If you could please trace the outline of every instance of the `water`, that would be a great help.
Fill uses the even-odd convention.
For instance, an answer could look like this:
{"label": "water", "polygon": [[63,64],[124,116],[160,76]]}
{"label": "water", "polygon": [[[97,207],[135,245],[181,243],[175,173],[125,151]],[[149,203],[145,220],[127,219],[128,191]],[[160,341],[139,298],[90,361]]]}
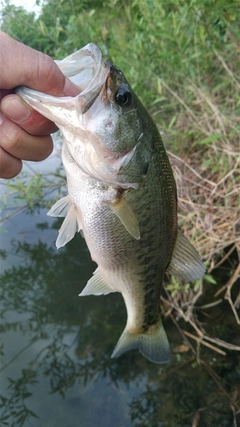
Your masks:
{"label": "water", "polygon": [[[13,426],[50,427],[91,427],[97,425],[101,427],[128,427],[132,426],[147,427],[236,427],[240,421],[235,412],[240,400],[240,358],[238,352],[226,350],[227,356],[222,356],[200,345],[200,355],[206,366],[197,362],[191,351],[184,347],[179,347],[184,341],[170,318],[164,322],[173,352],[172,361],[166,365],[157,365],[148,361],[137,351],[132,351],[116,359],[111,359],[111,353],[125,325],[126,313],[122,297],[118,294],[95,297],[77,297],[96,267],[91,260],[83,238],[79,234],[64,248],[57,251],[54,244],[61,221],[46,216],[47,208],[39,208],[17,214],[3,224],[7,232],[1,235],[2,258],[1,263],[1,285],[2,289],[1,310],[2,315],[1,324],[2,339],[1,352],[1,425]],[[227,303],[210,313],[209,324],[214,335],[240,345],[239,330]],[[180,326],[187,330],[187,325],[180,322]]]}

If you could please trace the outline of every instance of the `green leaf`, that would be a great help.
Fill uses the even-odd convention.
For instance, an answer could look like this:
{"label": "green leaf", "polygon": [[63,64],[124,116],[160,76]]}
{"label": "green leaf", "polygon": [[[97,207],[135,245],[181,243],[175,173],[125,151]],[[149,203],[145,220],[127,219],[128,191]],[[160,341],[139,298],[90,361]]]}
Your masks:
{"label": "green leaf", "polygon": [[203,145],[214,142],[215,141],[222,137],[222,134],[218,133],[213,133],[215,134],[212,134],[205,138],[198,143],[201,145]]}
{"label": "green leaf", "polygon": [[213,277],[212,275],[208,274],[207,273],[204,277],[204,279],[208,282],[213,284],[217,284],[217,282]]}

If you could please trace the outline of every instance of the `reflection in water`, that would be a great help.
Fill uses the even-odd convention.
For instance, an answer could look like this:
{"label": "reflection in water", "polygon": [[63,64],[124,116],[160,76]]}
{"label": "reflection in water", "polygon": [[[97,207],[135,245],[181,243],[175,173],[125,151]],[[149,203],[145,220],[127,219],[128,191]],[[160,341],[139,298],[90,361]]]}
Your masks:
{"label": "reflection in water", "polygon": [[[1,276],[2,295],[1,310],[2,315],[1,330],[4,339],[1,348],[2,370],[1,401],[1,425],[16,426],[26,425],[39,426],[90,427],[94,425],[108,427],[112,426],[167,427],[189,427],[193,425],[203,427],[229,427],[234,425],[234,407],[240,395],[240,359],[237,353],[231,352],[225,357],[216,354],[205,348],[201,349],[201,356],[209,365],[209,369],[198,363],[189,352],[175,353],[171,363],[165,366],[159,366],[147,361],[136,351],[132,351],[117,359],[110,358],[115,343],[125,323],[126,315],[121,295],[113,294],[102,297],[77,297],[96,267],[89,256],[84,240],[78,235],[63,250],[55,251],[53,240],[57,233],[50,228],[51,218],[48,223],[36,226],[31,225],[31,233],[19,240],[15,237],[4,253],[1,265],[5,268]],[[182,338],[169,320],[165,325],[173,348],[182,344]],[[26,215],[21,217],[26,230],[30,219]],[[232,329],[229,334],[236,335],[235,325],[232,321]],[[15,264],[10,263],[13,257]],[[215,374],[210,371],[213,367]]]}

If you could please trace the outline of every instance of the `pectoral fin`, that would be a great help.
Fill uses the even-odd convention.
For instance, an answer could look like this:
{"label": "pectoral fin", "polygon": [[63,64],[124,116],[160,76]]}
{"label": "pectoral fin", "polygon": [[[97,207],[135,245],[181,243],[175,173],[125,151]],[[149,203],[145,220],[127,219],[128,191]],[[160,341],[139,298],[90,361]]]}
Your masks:
{"label": "pectoral fin", "polygon": [[58,248],[63,247],[67,243],[74,237],[75,233],[80,231],[82,228],[81,214],[78,209],[74,204],[69,196],[65,196],[55,203],[48,213],[49,216],[58,217],[65,217],[65,218],[59,231],[58,237],[56,241],[56,247]]}
{"label": "pectoral fin", "polygon": [[122,195],[118,200],[110,203],[109,206],[114,213],[120,220],[126,229],[135,239],[139,240],[140,238],[140,231],[138,221],[136,216],[131,207],[128,203],[124,198]]}
{"label": "pectoral fin", "polygon": [[57,217],[65,217],[67,214],[72,205],[72,201],[69,195],[66,196],[58,200],[52,207],[47,214],[48,216]]}
{"label": "pectoral fin", "polygon": [[204,265],[197,251],[183,234],[178,230],[176,242],[171,261],[167,270],[168,273],[174,275],[179,278],[188,281],[193,281],[202,278],[206,270]]}
{"label": "pectoral fin", "polygon": [[103,295],[116,291],[109,285],[108,285],[102,277],[102,276],[100,271],[98,267],[93,274],[93,275],[83,290],[79,295],[80,296],[93,295]]}

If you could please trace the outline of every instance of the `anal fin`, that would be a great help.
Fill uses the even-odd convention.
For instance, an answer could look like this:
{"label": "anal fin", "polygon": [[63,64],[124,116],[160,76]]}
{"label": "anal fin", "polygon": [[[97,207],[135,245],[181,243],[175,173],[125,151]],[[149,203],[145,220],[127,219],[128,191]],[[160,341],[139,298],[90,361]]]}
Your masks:
{"label": "anal fin", "polygon": [[79,295],[80,296],[95,295],[105,295],[112,292],[116,292],[110,285],[106,283],[106,281],[102,278],[101,271],[97,268],[87,283],[87,284],[83,290]]}

